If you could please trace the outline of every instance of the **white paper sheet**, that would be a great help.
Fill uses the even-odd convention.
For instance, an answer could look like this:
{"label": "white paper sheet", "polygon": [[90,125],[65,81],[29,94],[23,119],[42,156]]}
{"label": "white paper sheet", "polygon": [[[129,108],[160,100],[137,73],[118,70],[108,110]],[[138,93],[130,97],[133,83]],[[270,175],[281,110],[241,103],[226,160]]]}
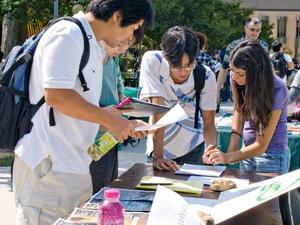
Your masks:
{"label": "white paper sheet", "polygon": [[183,164],[180,169],[175,172],[175,174],[181,174],[194,175],[203,176],[218,177],[221,175],[226,168],[226,166],[211,166],[197,165],[187,164]]}
{"label": "white paper sheet", "polygon": [[188,118],[188,116],[184,110],[180,105],[181,104],[177,104],[158,121],[157,122],[156,124],[152,125],[148,125],[135,128],[135,131],[140,131],[155,130],[169,125],[180,121]]}
{"label": "white paper sheet", "polygon": [[[220,178],[211,177],[203,176],[190,176],[188,179],[188,181],[200,181],[205,185],[209,185],[215,180]],[[233,181],[236,185],[239,188],[243,187],[247,187],[249,184],[249,180],[247,179],[230,178],[226,177],[221,177],[221,179]]]}
{"label": "white paper sheet", "polygon": [[189,204],[178,194],[164,187],[159,185],[156,192],[155,196],[147,222],[147,225],[197,225],[201,224],[200,218],[196,214],[194,211],[189,208]]}

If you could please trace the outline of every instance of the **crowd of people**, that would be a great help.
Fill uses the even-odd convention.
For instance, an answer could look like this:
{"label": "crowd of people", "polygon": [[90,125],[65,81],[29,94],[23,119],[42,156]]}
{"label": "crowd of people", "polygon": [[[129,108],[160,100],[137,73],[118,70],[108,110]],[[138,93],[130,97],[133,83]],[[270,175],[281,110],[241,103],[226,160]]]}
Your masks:
{"label": "crowd of people", "polygon": [[[77,76],[83,45],[82,34],[76,25],[67,21],[58,22],[49,28],[38,45],[33,61],[30,82],[30,102],[35,103],[44,95],[46,102],[32,118],[33,127],[31,132],[20,139],[15,149],[15,157],[13,179],[17,209],[16,225],[33,224],[51,224],[59,217],[63,216],[88,199],[91,195],[110,183],[118,176],[118,145],[98,161],[92,161],[86,150],[100,136],[108,130],[120,143],[129,137],[138,138],[147,137],[146,156],[155,169],[176,171],[183,163],[215,165],[240,162],[240,170],[247,171],[285,173],[289,172],[290,152],[288,146],[287,122],[288,104],[300,98],[300,71],[296,75],[288,90],[288,80],[297,66],[286,53],[282,53],[282,43],[276,41],[272,45],[272,56],[266,42],[259,39],[263,23],[257,18],[251,18],[245,22],[245,35],[227,45],[223,53],[210,56],[205,50],[207,38],[204,33],[182,26],[175,26],[168,29],[161,38],[161,49],[146,51],[141,59],[139,83],[140,91],[139,98],[154,103],[172,107],[179,102],[189,118],[153,132],[135,132],[133,128],[147,124],[140,120],[128,120],[121,116],[123,112],[110,105],[117,105],[124,97],[122,80],[118,56],[123,53],[132,45],[141,43],[143,36],[143,24],[150,25],[154,19],[151,0],[95,0],[90,3],[86,13],[80,12],[73,16],[80,20],[89,37],[90,51],[89,59],[83,73],[90,91],[82,92]],[[217,132],[215,124],[215,114],[220,97],[220,92],[228,75],[230,79],[234,103],[231,137],[228,149],[218,149]],[[196,104],[195,76],[204,75],[204,85],[200,93],[199,114],[195,116]],[[54,109],[56,126],[50,127],[48,117],[50,106]],[[154,115],[149,118],[149,123],[156,123],[163,115]],[[204,72],[199,74],[194,71],[201,65]],[[282,66],[285,61],[286,67],[283,71]],[[243,146],[239,145],[243,137]]]}

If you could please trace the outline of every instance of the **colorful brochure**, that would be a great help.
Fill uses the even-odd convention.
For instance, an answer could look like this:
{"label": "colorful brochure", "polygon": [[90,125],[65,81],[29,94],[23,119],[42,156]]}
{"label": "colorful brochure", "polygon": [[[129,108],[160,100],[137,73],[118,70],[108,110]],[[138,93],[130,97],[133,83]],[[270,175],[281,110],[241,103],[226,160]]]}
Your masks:
{"label": "colorful brochure", "polygon": [[136,188],[141,189],[156,190],[158,185],[162,185],[167,188],[177,192],[181,192],[183,193],[200,195],[203,189],[203,183],[200,181],[193,181],[179,180],[166,178],[162,177],[148,176],[144,176],[136,187]]}

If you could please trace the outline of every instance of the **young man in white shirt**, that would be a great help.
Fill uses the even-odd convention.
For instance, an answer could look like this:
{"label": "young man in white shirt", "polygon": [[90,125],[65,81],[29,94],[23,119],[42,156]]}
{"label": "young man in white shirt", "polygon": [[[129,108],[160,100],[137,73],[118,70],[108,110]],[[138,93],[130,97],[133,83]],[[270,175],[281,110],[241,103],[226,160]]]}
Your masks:
{"label": "young man in white shirt", "polygon": [[[180,102],[189,117],[188,119],[158,130],[152,135],[148,136],[147,143],[147,156],[153,156],[153,167],[160,170],[178,170],[178,164],[188,163],[199,164],[203,163],[201,159],[204,149],[204,140],[206,145],[212,144],[216,145],[216,130],[214,120],[215,116],[217,87],[215,76],[209,67],[205,66],[205,84],[201,92],[200,99],[200,107],[203,115],[199,117],[198,128],[194,128],[195,102],[195,92],[193,70],[196,64],[196,56],[198,52],[198,40],[195,34],[190,29],[179,26],[170,28],[163,36],[161,46],[163,51],[149,51],[144,54],[141,65],[140,80],[140,88],[141,86],[140,98],[149,100],[153,103],[172,106]],[[151,122],[154,123],[160,119],[162,115],[158,115],[150,118]]]}
{"label": "young man in white shirt", "polygon": [[[130,136],[139,138],[147,134],[134,132],[134,127],[139,126],[141,122],[135,121],[129,121],[120,116],[120,112],[113,107],[103,108],[98,106],[102,83],[102,62],[105,56],[103,50],[98,44],[101,40],[113,47],[132,39],[134,30],[138,29],[143,23],[152,22],[152,4],[150,0],[96,0],[91,2],[87,14],[79,13],[74,16],[82,23],[89,39],[90,51],[88,63],[82,71],[90,91],[82,92],[78,76],[79,66],[83,49],[83,36],[78,26],[74,23],[63,20],[51,26],[40,40],[35,53],[31,73],[29,90],[31,103],[35,104],[44,96],[46,101],[32,118],[33,126],[31,132],[19,140],[15,149],[16,156],[14,166],[13,178],[17,211],[16,225],[49,225],[54,223],[56,219],[63,216],[87,200],[91,196],[92,188],[89,166],[91,158],[86,151],[93,142],[100,126],[107,130],[120,142]],[[54,110],[56,125],[49,127],[49,110],[51,106]]]}

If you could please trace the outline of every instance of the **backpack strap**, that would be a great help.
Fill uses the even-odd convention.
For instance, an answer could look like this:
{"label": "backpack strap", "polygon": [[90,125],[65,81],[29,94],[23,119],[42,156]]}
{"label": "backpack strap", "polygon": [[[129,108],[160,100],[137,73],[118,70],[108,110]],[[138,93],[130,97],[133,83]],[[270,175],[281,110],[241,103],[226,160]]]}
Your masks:
{"label": "backpack strap", "polygon": [[204,66],[199,62],[197,60],[197,63],[195,69],[193,70],[195,89],[196,107],[195,111],[194,128],[197,129],[198,127],[199,116],[200,106],[200,95],[205,83],[205,78],[206,70]]}
{"label": "backpack strap", "polygon": [[0,83],[0,91],[3,92],[7,93],[11,95],[16,95],[23,98],[27,98],[27,97],[23,92],[16,89],[11,88],[4,85],[1,85]]}
{"label": "backpack strap", "polygon": [[52,25],[62,20],[66,20],[75,23],[79,27],[82,33],[84,42],[84,48],[80,63],[79,70],[79,74],[78,74],[81,84],[82,89],[83,87],[83,92],[85,92],[89,90],[89,89],[87,86],[87,84],[82,71],[86,65],[89,59],[90,51],[89,40],[86,32],[81,22],[77,18],[71,17],[63,17],[59,18],[50,23],[50,25]]}
{"label": "backpack strap", "polygon": [[[73,17],[62,17],[52,21],[51,20],[48,27],[60,21],[65,20],[72,22],[74,22],[80,29],[82,33],[84,42],[84,47],[80,63],[79,68],[79,72],[78,76],[80,80],[81,84],[82,89],[83,87],[83,92],[85,92],[89,90],[88,86],[87,88],[87,83],[82,72],[88,61],[89,60],[90,50],[89,40],[86,32],[81,22],[77,19]],[[54,111],[52,107],[50,107],[49,116],[49,125],[51,126],[55,126],[56,124],[54,115]],[[43,98],[38,102],[40,103],[44,103],[45,101],[44,95]]]}

